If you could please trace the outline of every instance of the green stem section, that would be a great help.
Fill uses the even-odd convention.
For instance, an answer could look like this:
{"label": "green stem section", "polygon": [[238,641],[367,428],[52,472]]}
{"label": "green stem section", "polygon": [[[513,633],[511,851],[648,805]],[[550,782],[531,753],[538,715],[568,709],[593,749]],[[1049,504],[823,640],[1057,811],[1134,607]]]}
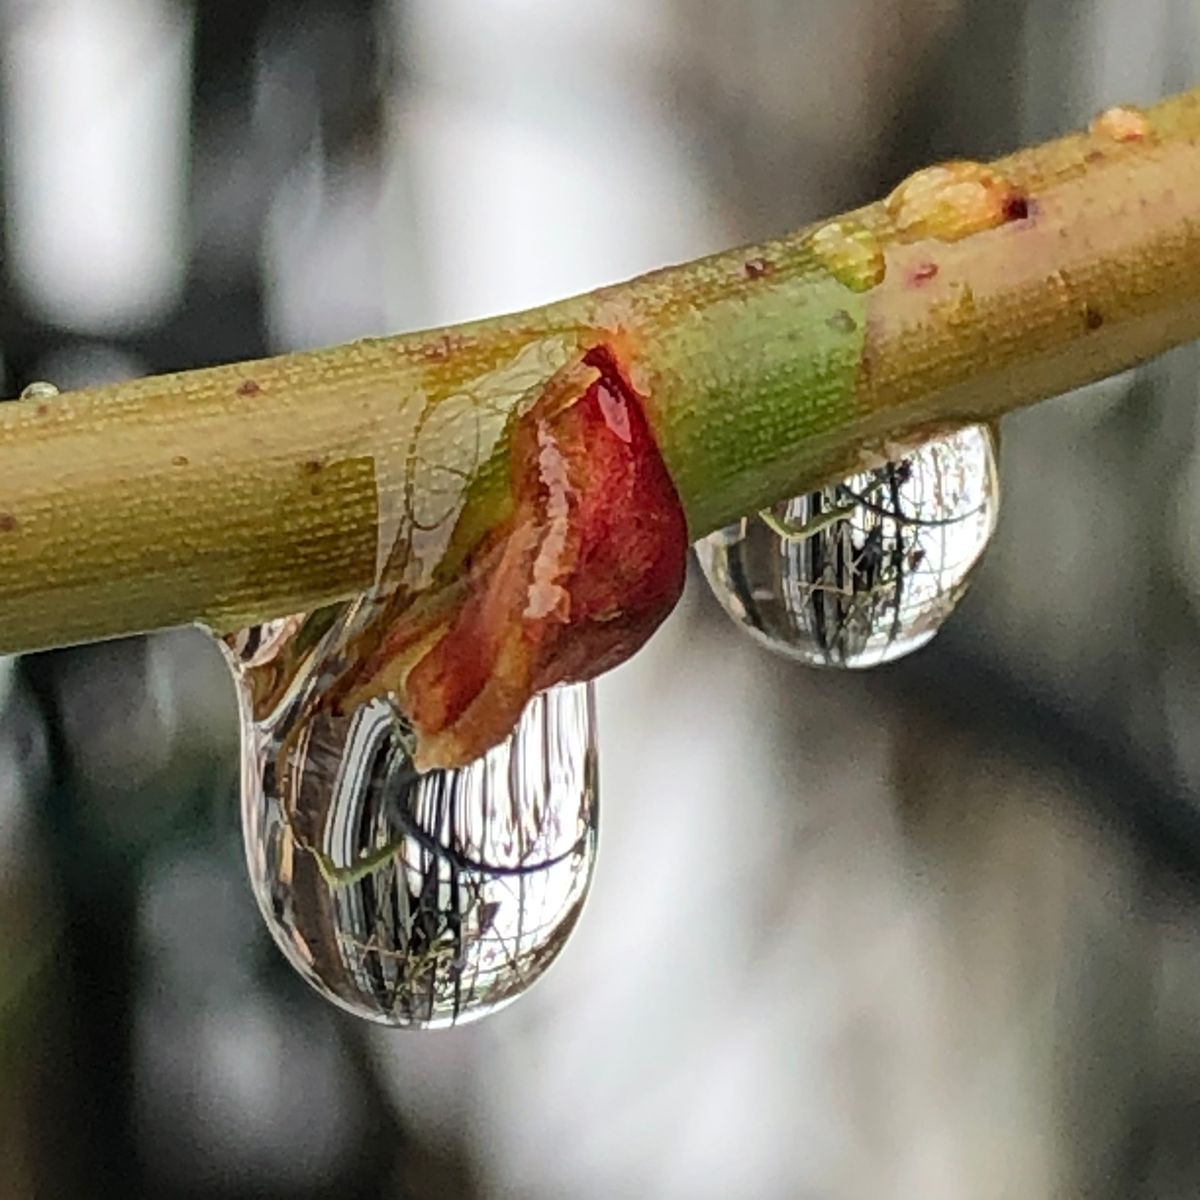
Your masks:
{"label": "green stem section", "polygon": [[226,629],[348,598],[386,578],[418,591],[446,577],[506,504],[511,420],[590,347],[608,345],[641,396],[695,536],[877,460],[941,427],[986,419],[1115,372],[1200,335],[1200,91],[1145,111],[1113,110],[1082,132],[985,167],[961,164],[919,173],[887,200],[774,242],[719,255],[516,316],[257,362],[183,373],[0,406],[0,653],[91,640],[196,620]]}

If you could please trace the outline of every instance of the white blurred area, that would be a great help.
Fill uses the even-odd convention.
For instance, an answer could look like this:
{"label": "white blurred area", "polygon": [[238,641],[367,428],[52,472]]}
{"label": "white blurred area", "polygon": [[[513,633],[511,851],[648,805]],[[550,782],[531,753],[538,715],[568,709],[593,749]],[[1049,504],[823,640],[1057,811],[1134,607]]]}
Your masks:
{"label": "white blurred area", "polygon": [[[466,1161],[477,1195],[552,1200],[993,1200],[1100,1195],[1140,1117],[1144,1072],[1200,1079],[1195,1010],[1200,959],[1194,909],[1166,889],[1148,901],[1124,841],[1077,815],[1078,782],[923,707],[889,675],[840,677],[784,665],[743,639],[697,586],[647,650],[600,682],[602,847],[589,909],[561,960],[526,999],[475,1027],[420,1036],[352,1029],[270,982],[244,929],[257,916],[224,848],[166,845],[141,878],[134,920],[145,981],[133,1025],[136,1114],[158,1179],[260,1188],[336,1188],[380,1096],[432,1156]],[[987,7],[962,0],[747,0],[395,0],[375,31],[390,61],[376,136],[346,136],[335,160],[325,112],[278,136],[281,114],[309,114],[317,89],[282,17],[277,59],[260,47],[254,97],[243,115],[266,165],[222,162],[211,193],[262,202],[257,224],[247,217],[269,348],[282,351],[521,308],[786,228],[868,197],[906,106],[955,24]],[[187,196],[189,4],[155,0],[2,0],[7,252],[29,303],[48,323],[100,338],[170,312],[185,285],[188,220],[219,275],[247,232],[201,221],[212,195]],[[1048,406],[1005,427],[1009,505],[988,571],[961,620],[1014,674],[1076,696],[1113,696],[1133,733],[1153,728],[1180,774],[1200,780],[1195,655],[1175,654],[1159,679],[1119,670],[1159,634],[1138,622],[1146,563],[1114,571],[1115,550],[1140,544],[1135,510],[1096,498],[1104,464],[1175,454],[1171,533],[1190,553],[1163,570],[1200,595],[1188,506],[1195,497],[1195,355],[1162,365],[1182,399],[1136,438],[1118,423],[1143,372],[1106,385],[1106,401]],[[200,634],[85,651],[60,671],[62,720],[93,793],[84,814],[95,836],[150,844],[162,829],[178,764],[232,755],[232,689]],[[1085,118],[1098,99],[1145,99],[1193,81],[1196,7],[1180,0],[1027,5],[1020,137],[1042,136]],[[67,386],[133,372],[142,360],[98,342],[45,355],[43,375]],[[0,829],[22,830],[26,787],[0,774]],[[410,1179],[400,1166],[395,1196],[448,1194]],[[985,106],[995,81],[982,72],[963,92]],[[2,831],[0,859],[20,852],[17,833]],[[355,1096],[367,1062],[380,1092]],[[13,669],[0,659],[0,701]]]}
{"label": "white blurred area", "polygon": [[439,323],[517,310],[722,247],[732,232],[704,184],[705,180],[693,146],[679,136],[680,112],[672,103],[664,74],[671,60],[668,6],[634,0],[557,4],[539,0],[506,0],[482,6],[469,0],[407,5],[397,33],[414,68],[411,90],[394,111],[395,170],[407,175],[429,280],[428,320]]}
{"label": "white blurred area", "polygon": [[154,319],[179,297],[185,262],[179,252],[184,235],[191,5],[175,0],[19,0],[0,12],[0,68],[7,123],[3,145],[8,208],[4,218],[15,275],[33,309],[56,323],[96,332],[119,330]]}

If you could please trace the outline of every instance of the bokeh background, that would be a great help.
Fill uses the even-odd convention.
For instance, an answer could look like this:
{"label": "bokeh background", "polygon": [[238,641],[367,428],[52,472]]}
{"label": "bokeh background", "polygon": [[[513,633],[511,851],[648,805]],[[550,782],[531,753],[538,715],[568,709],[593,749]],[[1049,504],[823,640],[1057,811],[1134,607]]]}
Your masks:
{"label": "bokeh background", "polygon": [[[1170,1200],[1200,1195],[1200,477],[1197,352],[1192,348],[1005,422],[1001,529],[971,596],[934,646],[903,663],[860,676],[805,672],[742,639],[695,578],[681,609],[642,655],[600,683],[603,849],[588,911],[558,966],[524,1001],[478,1026],[436,1035],[378,1031],[333,1012],[290,973],[263,930],[244,878],[236,816],[237,742],[233,692],[215,648],[197,630],[0,661],[0,1197],[598,1197],[904,1200],[1077,1197]],[[463,319],[532,304],[806,222],[881,194],[917,165],[948,155],[984,157],[1082,123],[1107,102],[1147,102],[1200,77],[1200,2],[1176,0],[0,0],[0,346],[6,396],[37,378],[68,387]]]}

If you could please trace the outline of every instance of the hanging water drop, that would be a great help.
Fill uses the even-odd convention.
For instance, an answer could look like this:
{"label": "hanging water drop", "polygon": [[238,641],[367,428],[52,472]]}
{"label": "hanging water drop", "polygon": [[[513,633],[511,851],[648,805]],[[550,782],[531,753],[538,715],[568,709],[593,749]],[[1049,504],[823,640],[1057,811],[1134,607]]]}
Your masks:
{"label": "hanging water drop", "polygon": [[930,441],[899,461],[851,477],[834,486],[796,498],[716,532],[697,544],[698,558],[714,593],[738,625],[774,650],[811,665],[856,668],[886,663],[920,648],[934,636],[962,596],[995,528],[999,505],[994,436],[988,427],[976,424]]}
{"label": "hanging water drop", "polygon": [[238,682],[243,722],[242,821],[251,884],[272,935],[290,962],[318,992],[359,1017],[394,1026],[429,1029],[463,1023],[493,1012],[522,994],[553,962],[581,913],[598,846],[592,686],[561,686],[534,698],[509,740],[464,769],[417,772],[412,765],[410,730],[390,702],[376,698],[344,712],[321,701],[344,647],[345,619],[325,612],[256,627],[224,642]]}

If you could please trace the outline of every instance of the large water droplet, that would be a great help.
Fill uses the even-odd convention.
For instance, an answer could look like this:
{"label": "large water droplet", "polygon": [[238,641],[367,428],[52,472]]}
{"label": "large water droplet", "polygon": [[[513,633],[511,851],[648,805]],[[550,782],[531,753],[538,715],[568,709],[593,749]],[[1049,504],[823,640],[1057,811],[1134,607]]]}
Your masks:
{"label": "large water droplet", "polygon": [[697,554],[714,593],[739,626],[776,651],[812,665],[855,668],[878,665],[917,650],[934,636],[960,599],[994,529],[1000,504],[994,438],[987,426],[974,425],[932,440],[902,459],[787,502],[714,533],[697,544]]}
{"label": "large water droplet", "polygon": [[318,614],[250,629],[225,643],[239,682],[243,719],[242,817],[247,859],[254,892],[274,938],[292,964],[321,994],[358,1016],[394,1026],[425,1028],[464,1023],[494,1011],[522,994],[553,962],[581,913],[598,845],[593,704],[590,684],[558,687],[532,701],[509,740],[466,768],[419,773],[412,767],[410,730],[390,702],[378,698],[341,715],[320,701],[341,648],[341,625]]}

